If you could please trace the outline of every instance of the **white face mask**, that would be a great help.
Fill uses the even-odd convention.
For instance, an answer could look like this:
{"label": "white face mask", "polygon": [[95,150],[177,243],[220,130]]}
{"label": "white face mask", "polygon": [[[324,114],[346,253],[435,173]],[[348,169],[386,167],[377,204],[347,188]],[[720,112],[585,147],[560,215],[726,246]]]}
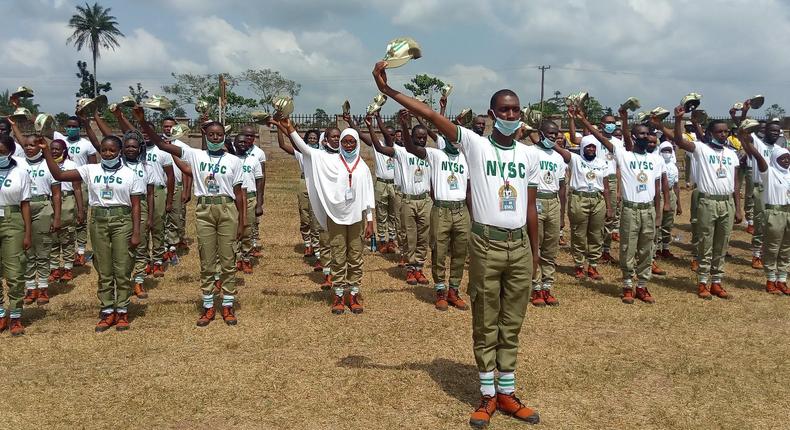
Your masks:
{"label": "white face mask", "polygon": [[667,163],[671,162],[672,158],[672,154],[670,153],[668,153],[662,152],[661,155],[666,163]]}

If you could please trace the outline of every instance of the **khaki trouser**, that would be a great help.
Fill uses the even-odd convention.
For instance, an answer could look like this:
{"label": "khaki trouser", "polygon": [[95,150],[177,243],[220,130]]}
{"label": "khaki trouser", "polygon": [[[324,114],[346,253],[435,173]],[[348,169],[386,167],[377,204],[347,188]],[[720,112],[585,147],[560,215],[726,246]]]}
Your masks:
{"label": "khaki trouser", "polygon": [[655,229],[655,208],[653,202],[647,202],[646,206],[632,207],[632,203],[623,201],[620,223],[620,243],[619,262],[625,286],[630,286],[635,275],[641,281],[645,282],[651,278],[651,267],[653,259],[653,252]]}
{"label": "khaki trouser", "polygon": [[533,275],[533,289],[539,290],[544,289],[550,289],[554,282],[556,270],[556,258],[559,250],[560,216],[560,202],[556,196],[552,198],[537,198],[536,203],[538,211],[538,232],[539,254],[539,264],[538,268]]}
{"label": "khaki trouser", "polygon": [[314,251],[320,247],[320,236],[322,228],[311,206],[308,201],[309,221],[309,229],[308,242]]}
{"label": "khaki trouser", "polygon": [[331,252],[329,232],[325,229],[321,228],[319,223],[318,227],[319,239],[319,244],[318,248],[319,254],[319,260],[323,268],[323,272],[325,275],[332,274],[331,267],[332,269],[331,260]]}
{"label": "khaki trouser", "polygon": [[62,267],[72,270],[75,251],[74,243],[75,239],[76,209],[76,202],[74,194],[62,195],[61,210],[61,228],[52,235],[52,245],[49,258],[51,271],[52,270]]}
{"label": "khaki trouser", "polygon": [[92,207],[92,217],[89,224],[90,236],[93,251],[93,265],[96,269],[99,277],[97,294],[102,310],[125,308],[129,305],[131,292],[131,276],[133,265],[133,256],[128,244],[133,231],[131,209],[128,205],[110,208]]}
{"label": "khaki trouser", "polygon": [[[2,276],[5,280],[9,303],[9,308],[13,310],[21,310],[23,306],[25,269],[27,264],[26,257],[23,247],[24,235],[24,223],[19,206],[5,206],[4,211],[4,216],[0,217],[0,267],[2,267]],[[4,294],[0,293],[0,307],[3,307]]]}
{"label": "khaki trouser", "polygon": [[396,186],[395,189],[395,198],[393,199],[394,207],[394,219],[399,248],[401,255],[404,256],[408,253],[408,242],[406,238],[405,225],[403,221],[403,210],[402,212],[403,194]]}
{"label": "khaki trouser", "polygon": [[492,238],[490,232],[496,228],[476,224],[472,229],[470,253],[471,257],[469,272],[469,294],[472,308],[473,346],[476,363],[479,371],[488,372],[497,369],[501,372],[510,372],[515,371],[519,344],[518,338],[523,322],[531,292],[532,266],[532,254],[525,227],[517,230],[519,236],[503,237],[499,240]]}
{"label": "khaki trouser", "polygon": [[[463,276],[464,266],[466,261],[468,248],[470,224],[470,217],[465,201],[457,202],[435,202],[431,210],[430,223],[430,239],[431,247],[432,275],[434,283],[437,288],[444,285],[447,274],[446,258],[450,256],[449,286],[459,288]],[[443,207],[447,203],[451,206],[460,205],[456,207]]]}
{"label": "khaki trouser", "polygon": [[[161,264],[163,259],[164,252],[166,251],[165,230],[167,215],[166,209],[167,195],[167,189],[163,186],[155,186],[154,191],[153,226],[149,233],[150,239],[151,258],[155,264]],[[176,199],[180,202],[181,195],[174,192],[174,211]],[[141,225],[146,222],[146,217],[141,217]]]}
{"label": "khaki trouser", "polygon": [[36,288],[34,287],[46,288],[48,284],[49,266],[49,255],[51,251],[52,243],[52,235],[50,232],[50,228],[53,218],[53,211],[51,200],[34,201],[30,202],[30,206],[32,230],[32,243],[30,249],[27,250],[27,262],[25,274],[25,278],[28,288]]}
{"label": "khaki trouser", "polygon": [[301,177],[299,184],[299,188],[297,191],[297,199],[300,223],[300,232],[304,243],[312,245],[311,232],[314,220],[312,213],[307,189],[305,179]]}
{"label": "khaki trouser", "polygon": [[745,185],[744,198],[744,206],[745,216],[747,221],[754,221],[754,206],[756,201],[754,198],[754,196],[753,168],[747,166],[744,170],[744,174],[740,177],[744,178]]}
{"label": "khaki trouser", "polygon": [[256,192],[251,193],[247,193],[247,216],[246,214],[247,223],[244,229],[242,240],[236,242],[236,259],[239,260],[250,261],[250,255],[253,245],[253,226],[255,222],[255,208],[257,204]]}
{"label": "khaki trouser", "polygon": [[147,224],[149,209],[147,201],[144,196],[141,196],[140,209],[140,243],[136,249],[132,251],[134,256],[134,261],[132,271],[132,277],[135,282],[142,283],[145,277],[145,270],[146,266],[149,262],[149,254],[148,250],[149,240],[149,230]]}
{"label": "khaki trouser", "polygon": [[201,289],[204,296],[213,295],[215,274],[219,269],[220,279],[222,283],[222,290],[225,295],[236,295],[235,256],[234,251],[238,226],[238,211],[233,200],[228,197],[223,197],[224,202],[212,204],[202,203],[199,198],[195,209],[196,219],[196,233],[198,237],[198,245],[201,264]]}
{"label": "khaki trouser", "polygon": [[733,225],[735,210],[733,200],[730,196],[725,200],[716,200],[701,195],[698,202],[698,221],[699,244],[698,249],[699,267],[697,274],[699,283],[707,283],[709,279],[713,282],[721,282],[724,272],[725,257]]}
{"label": "khaki trouser", "polygon": [[699,236],[698,223],[698,214],[699,192],[695,185],[690,197],[690,214],[691,236],[691,244],[692,246],[691,251],[693,259],[698,259]]}
{"label": "khaki trouser", "polygon": [[167,245],[174,246],[180,242],[183,236],[184,212],[185,206],[182,202],[181,198],[181,194],[183,190],[183,184],[177,182],[174,186],[174,192],[173,207],[171,212],[167,213],[166,218],[166,226],[167,230],[165,234],[165,241]]}
{"label": "khaki trouser", "polygon": [[753,196],[753,214],[752,216],[754,232],[752,236],[751,244],[754,255],[759,255],[762,247],[763,239],[763,234],[765,219],[764,213],[763,188],[763,184],[754,184],[752,196]]}
{"label": "khaki trouser", "polygon": [[361,239],[365,226],[364,220],[351,225],[338,225],[328,218],[327,223],[328,236],[331,250],[331,261],[330,265],[333,277],[333,281],[336,288],[343,288],[360,287],[362,279],[363,251],[363,244]]}
{"label": "khaki trouser", "polygon": [[571,192],[569,215],[571,234],[571,249],[575,267],[583,267],[586,259],[589,266],[595,267],[602,254],[603,241],[606,210],[605,198],[602,193],[584,194],[577,192]]}
{"label": "khaki trouser", "polygon": [[613,232],[619,231],[621,215],[621,208],[618,204],[617,195],[617,175],[610,175],[605,178],[608,182],[609,192],[607,196],[605,196],[608,200],[613,210],[613,216],[611,220],[607,221],[605,219],[605,231],[603,247],[604,249],[609,250],[611,246],[612,239],[611,237]]}
{"label": "khaki trouser", "polygon": [[406,238],[408,245],[408,250],[406,255],[408,267],[416,269],[422,268],[427,257],[429,236],[429,227],[432,202],[427,196],[421,199],[414,200],[404,194],[401,205],[402,217],[402,221],[406,231]]}
{"label": "khaki trouser", "polygon": [[783,281],[787,279],[787,274],[790,269],[790,209],[784,208],[766,208],[763,213],[765,217],[765,224],[763,248],[763,259],[765,272],[768,280],[774,280],[779,279]]}
{"label": "khaki trouser", "polygon": [[377,179],[374,185],[377,225],[377,235],[379,242],[384,242],[396,239],[397,235],[396,226],[396,221],[397,215],[395,211],[395,202],[396,196],[394,184],[392,181],[387,182]]}
{"label": "khaki trouser", "polygon": [[78,249],[85,250],[87,246],[88,232],[89,213],[88,201],[89,195],[87,186],[83,181],[81,184],[81,188],[83,199],[83,205],[85,213],[83,215],[84,224],[75,226],[75,242]]}
{"label": "khaki trouser", "polygon": [[670,191],[670,211],[662,211],[662,215],[660,232],[656,236],[656,250],[662,249],[667,251],[672,241],[672,230],[674,226],[674,219],[677,208],[677,198],[674,191]]}

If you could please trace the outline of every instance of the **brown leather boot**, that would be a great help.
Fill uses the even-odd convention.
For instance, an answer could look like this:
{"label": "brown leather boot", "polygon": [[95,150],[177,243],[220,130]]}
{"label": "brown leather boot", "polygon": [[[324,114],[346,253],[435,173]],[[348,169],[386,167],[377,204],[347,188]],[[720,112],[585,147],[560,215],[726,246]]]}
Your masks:
{"label": "brown leather boot", "polygon": [[406,283],[409,285],[417,285],[417,280],[415,276],[415,270],[411,269],[407,270]]}
{"label": "brown leather boot", "polygon": [[101,312],[99,317],[100,319],[95,328],[95,332],[99,333],[103,332],[107,330],[116,324],[116,314],[113,312],[107,313]]}
{"label": "brown leather boot", "polygon": [[538,412],[528,407],[524,406],[522,402],[513,394],[505,394],[497,393],[496,400],[496,407],[498,411],[530,424],[538,424],[540,420]]}
{"label": "brown leather boot", "polygon": [[764,269],[764,265],[762,261],[761,257],[753,256],[752,261],[752,265],[751,263],[752,268],[757,269]]}
{"label": "brown leather boot", "polygon": [[416,282],[422,285],[426,285],[430,283],[429,282],[428,280],[425,276],[422,270],[423,269],[421,269],[416,270],[414,274]]}
{"label": "brown leather boot", "polygon": [[621,297],[623,303],[628,304],[633,304],[634,302],[634,292],[632,288],[623,288],[623,293]]}
{"label": "brown leather boot", "polygon": [[353,314],[359,314],[363,312],[364,308],[361,302],[361,294],[359,293],[353,294],[349,293],[347,300],[348,306]]}
{"label": "brown leather boot", "polygon": [[57,269],[52,269],[48,278],[48,283],[52,283],[56,282],[60,280],[63,274],[63,270],[59,268],[55,268]]}
{"label": "brown leather boot", "polygon": [[478,407],[470,416],[469,424],[474,428],[481,429],[487,427],[491,418],[497,410],[497,397],[493,396],[482,396]]}
{"label": "brown leather boot", "polygon": [[133,288],[133,292],[135,296],[139,299],[144,299],[148,298],[148,294],[144,288],[142,283],[135,283]]}
{"label": "brown leather boot", "polygon": [[62,282],[67,282],[71,281],[75,278],[74,277],[72,269],[64,269],[60,278],[61,283]]}
{"label": "brown leather boot", "polygon": [[437,310],[444,311],[448,310],[447,293],[445,289],[436,290],[435,307]]}
{"label": "brown leather boot", "polygon": [[790,288],[788,288],[788,284],[786,282],[778,281],[776,284],[778,289],[784,294],[786,295],[790,295]]}
{"label": "brown leather boot", "polygon": [[25,291],[25,295],[23,299],[23,304],[26,305],[30,305],[36,301],[38,297],[38,290],[36,289],[26,289]]}
{"label": "brown leather boot", "polygon": [[767,281],[766,284],[766,292],[770,294],[779,295],[783,294],[783,292],[777,287],[777,283],[774,281]]}
{"label": "brown leather boot", "polygon": [[252,274],[253,272],[253,270],[252,265],[250,261],[242,261],[242,272],[245,274]]}
{"label": "brown leather boot", "polygon": [[557,306],[560,304],[558,300],[551,294],[551,290],[550,289],[546,289],[542,291],[544,300],[546,305],[551,306]]}
{"label": "brown leather boot", "polygon": [[337,315],[342,315],[345,311],[345,301],[343,296],[338,296],[337,294],[333,294],[333,302],[331,306],[331,313]]}
{"label": "brown leather boot", "polygon": [[597,270],[598,269],[594,266],[589,266],[587,272],[587,277],[593,280],[598,281],[602,280],[603,278]]}
{"label": "brown leather boot", "polygon": [[129,330],[130,322],[129,324],[128,314],[125,312],[121,313],[117,313],[116,322],[116,330],[119,331],[124,331]]}
{"label": "brown leather boot", "polygon": [[581,280],[585,280],[587,275],[586,275],[583,267],[575,267],[574,272],[574,278],[581,281]]}
{"label": "brown leather boot", "polygon": [[538,307],[544,307],[546,304],[541,290],[533,290],[531,296],[530,302],[533,306]]}
{"label": "brown leather boot", "polygon": [[222,317],[224,322],[228,325],[235,325],[239,322],[236,317],[232,306],[222,306]]}
{"label": "brown leather boot", "polygon": [[324,281],[320,286],[321,290],[325,290],[323,291],[330,290],[333,286],[332,279],[332,275],[325,275],[324,277]]}
{"label": "brown leather boot", "polygon": [[707,284],[703,283],[698,283],[698,297],[707,300],[711,300],[712,296],[709,289],[708,288]]}
{"label": "brown leather boot", "polygon": [[659,268],[655,260],[652,263],[651,268],[651,272],[653,275],[657,275],[661,276],[666,275],[666,271],[662,270],[664,269]]}
{"label": "brown leather boot", "polygon": [[468,306],[462,298],[461,300],[459,289],[451,286],[448,291],[447,299],[449,304],[454,307],[460,310],[467,310]]}
{"label": "brown leather boot", "polygon": [[731,299],[732,297],[721,285],[720,283],[712,283],[711,286],[710,293],[713,295],[723,299]]}
{"label": "brown leather boot", "polygon": [[162,264],[155,264],[153,270],[153,277],[157,278],[165,276],[164,275],[164,270]]}
{"label": "brown leather boot", "polygon": [[636,291],[636,298],[646,303],[651,304],[655,303],[655,300],[650,293],[646,287],[642,287],[644,288],[637,288]]}
{"label": "brown leather boot", "polygon": [[40,288],[36,291],[38,291],[38,296],[36,299],[36,304],[39,305],[45,305],[49,303],[50,299],[48,295],[48,288]]}
{"label": "brown leather boot", "polygon": [[0,319],[0,333],[4,332],[5,331],[9,329],[10,323],[9,318],[10,317],[6,316],[1,318]]}
{"label": "brown leather boot", "polygon": [[213,307],[209,308],[203,308],[202,314],[197,321],[197,326],[204,327],[208,325],[215,317],[216,313]]}
{"label": "brown leather boot", "polygon": [[14,319],[10,319],[10,331],[11,335],[15,337],[19,336],[24,335],[25,330],[20,318],[12,318]]}

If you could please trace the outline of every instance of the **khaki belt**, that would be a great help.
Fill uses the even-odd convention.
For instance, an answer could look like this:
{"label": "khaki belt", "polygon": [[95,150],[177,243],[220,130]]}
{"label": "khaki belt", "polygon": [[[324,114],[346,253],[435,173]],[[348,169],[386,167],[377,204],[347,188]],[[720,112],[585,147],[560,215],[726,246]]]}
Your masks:
{"label": "khaki belt", "polygon": [[200,196],[197,200],[198,204],[210,204],[208,205],[216,204],[220,204],[231,203],[235,201],[227,196]]}
{"label": "khaki belt", "polygon": [[765,209],[767,209],[785,212],[790,212],[790,205],[781,205],[765,204]]}
{"label": "khaki belt", "polygon": [[402,194],[402,198],[406,200],[422,200],[427,198],[429,193],[425,192],[427,193],[422,193],[418,195],[413,195],[404,193]]}
{"label": "khaki belt", "polygon": [[476,222],[472,224],[471,231],[479,236],[498,241],[507,241],[520,240],[525,236],[524,227],[515,229],[507,229],[481,224]]}
{"label": "khaki belt", "polygon": [[104,217],[122,215],[126,215],[131,214],[131,207],[127,206],[114,206],[110,207],[91,207],[92,216],[97,217]]}
{"label": "khaki belt", "polygon": [[699,198],[703,198],[716,201],[728,201],[733,196],[729,195],[715,195],[707,194],[700,192],[699,194]]}
{"label": "khaki belt", "polygon": [[394,179],[386,179],[378,178],[376,179],[379,183],[380,182],[388,184],[394,184]]}
{"label": "khaki belt", "polygon": [[457,209],[461,208],[465,206],[465,201],[450,201],[436,200],[433,204],[434,207],[446,208],[453,209]]}
{"label": "khaki belt", "polygon": [[583,197],[593,198],[600,197],[602,196],[602,192],[598,191],[592,192],[588,192],[575,190],[571,190],[571,194]]}
{"label": "khaki belt", "polygon": [[555,192],[537,192],[536,194],[536,198],[541,199],[556,199],[559,195]]}
{"label": "khaki belt", "polygon": [[654,206],[654,202],[639,202],[641,203],[627,201],[623,200],[622,203],[623,207],[625,207],[633,209],[648,209]]}

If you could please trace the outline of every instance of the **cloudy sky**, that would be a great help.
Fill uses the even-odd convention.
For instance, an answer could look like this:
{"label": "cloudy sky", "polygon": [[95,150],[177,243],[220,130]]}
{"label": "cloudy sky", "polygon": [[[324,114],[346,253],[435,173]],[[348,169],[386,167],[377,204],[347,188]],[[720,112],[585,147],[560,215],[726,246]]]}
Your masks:
{"label": "cloudy sky", "polygon": [[[337,113],[343,100],[349,99],[355,112],[361,111],[377,92],[370,73],[374,63],[382,57],[388,40],[408,34],[421,43],[424,57],[390,72],[390,82],[398,89],[416,73],[431,73],[456,86],[449,105],[453,113],[470,106],[477,112],[486,110],[490,94],[501,88],[511,88],[519,94],[523,105],[540,99],[540,64],[552,65],[546,76],[546,93],[587,90],[606,106],[617,106],[630,95],[640,97],[644,107],[673,106],[690,90],[703,94],[703,104],[709,113],[725,114],[733,102],[764,93],[767,104],[777,103],[790,109],[790,1],[782,0],[488,0],[299,0],[277,1],[231,0],[101,0],[101,4],[111,8],[126,36],[116,51],[103,52],[98,64],[99,80],[112,82],[111,101],[127,93],[128,85],[139,82],[152,93],[161,92],[161,86],[171,82],[170,72],[237,73],[250,68],[271,68],[302,84],[302,91],[296,100],[296,112],[309,113],[318,107]],[[70,0],[9,0],[2,30],[4,70],[0,77],[0,89],[28,85],[36,90],[36,101],[48,112],[73,110],[78,81],[75,76],[77,59],[89,60],[89,51],[78,52],[64,41],[70,33],[67,24],[77,2]],[[394,102],[384,107],[385,112],[395,111]]]}

